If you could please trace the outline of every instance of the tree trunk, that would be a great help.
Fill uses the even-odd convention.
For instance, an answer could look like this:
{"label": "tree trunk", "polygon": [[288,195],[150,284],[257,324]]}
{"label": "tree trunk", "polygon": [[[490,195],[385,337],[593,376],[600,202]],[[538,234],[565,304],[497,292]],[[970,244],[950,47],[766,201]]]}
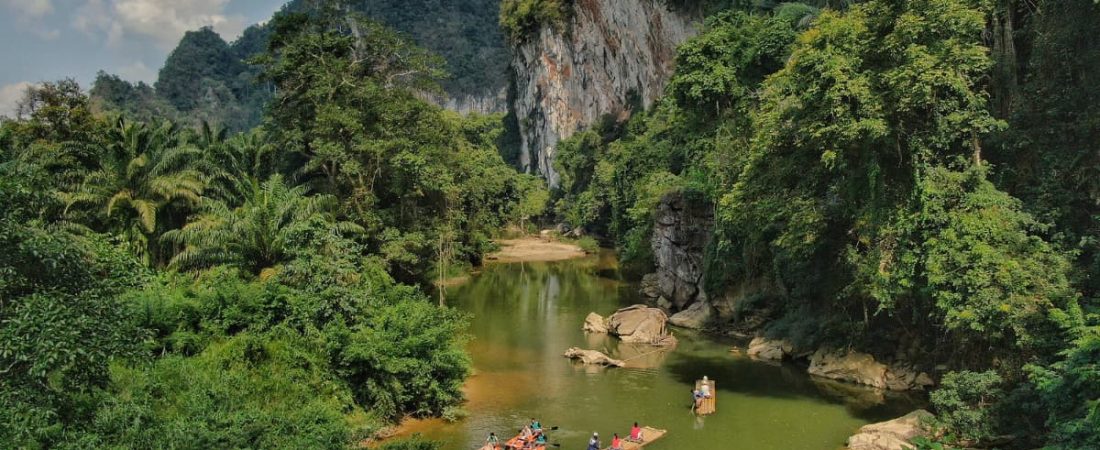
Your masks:
{"label": "tree trunk", "polygon": [[1011,116],[1013,109],[1013,102],[1017,95],[1019,87],[1018,70],[1018,63],[1015,38],[1016,14],[1016,0],[1001,0],[1000,5],[993,13],[992,22],[992,55],[996,64],[994,71],[991,89],[992,93],[993,112],[999,118],[1005,119]]}

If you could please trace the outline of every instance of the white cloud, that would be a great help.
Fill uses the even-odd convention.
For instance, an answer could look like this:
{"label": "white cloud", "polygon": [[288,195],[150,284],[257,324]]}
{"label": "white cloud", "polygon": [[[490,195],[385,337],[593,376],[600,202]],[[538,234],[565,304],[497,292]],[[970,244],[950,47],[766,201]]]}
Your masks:
{"label": "white cloud", "polygon": [[224,10],[230,0],[84,0],[83,4],[75,13],[72,26],[91,35],[101,35],[109,45],[119,44],[124,39],[137,39],[150,38],[161,48],[168,49],[173,48],[185,32],[205,26],[211,26],[227,40],[232,40],[242,32],[246,25],[246,19],[239,15],[227,15]]}
{"label": "white cloud", "polygon": [[9,9],[13,10],[25,18],[41,18],[51,13],[54,9],[51,0],[0,0],[0,4],[2,4]]}
{"label": "white cloud", "polygon": [[0,86],[0,116],[15,117],[16,107],[19,100],[21,100],[27,88],[33,85],[26,81]]}

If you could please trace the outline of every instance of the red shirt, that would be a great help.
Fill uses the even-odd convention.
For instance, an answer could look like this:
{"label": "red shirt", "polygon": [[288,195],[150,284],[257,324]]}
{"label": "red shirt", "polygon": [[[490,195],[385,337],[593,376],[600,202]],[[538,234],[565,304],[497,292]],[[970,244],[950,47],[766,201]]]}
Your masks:
{"label": "red shirt", "polygon": [[636,440],[640,438],[641,429],[639,427],[635,426],[633,426],[631,431],[630,438]]}

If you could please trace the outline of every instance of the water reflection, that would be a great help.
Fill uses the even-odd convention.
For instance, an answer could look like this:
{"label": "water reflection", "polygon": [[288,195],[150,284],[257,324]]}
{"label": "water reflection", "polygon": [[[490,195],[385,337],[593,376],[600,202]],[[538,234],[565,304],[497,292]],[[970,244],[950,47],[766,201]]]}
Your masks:
{"label": "water reflection", "polygon": [[[759,363],[729,352],[729,343],[678,330],[679,346],[674,349],[660,349],[646,345],[624,344],[603,335],[586,335],[580,330],[585,316],[593,311],[603,315],[635,302],[634,288],[617,281],[612,258],[604,257],[557,263],[532,263],[490,266],[466,285],[452,290],[448,303],[472,314],[470,351],[477,372],[466,385],[468,418],[454,424],[432,421],[413,423],[405,430],[445,441],[445,450],[476,449],[490,431],[507,436],[530,417],[538,417],[544,425],[561,427],[550,438],[564,448],[584,448],[585,438],[594,431],[624,433],[633,421],[669,430],[669,435],[646,449],[811,449],[836,450],[853,430],[868,422],[904,414],[912,403],[871,390],[838,383],[810,379],[800,367]],[[690,389],[703,374],[717,380],[718,413],[701,419],[690,412]],[[571,346],[599,350],[614,358],[627,360],[627,368],[584,367],[561,356]]]}

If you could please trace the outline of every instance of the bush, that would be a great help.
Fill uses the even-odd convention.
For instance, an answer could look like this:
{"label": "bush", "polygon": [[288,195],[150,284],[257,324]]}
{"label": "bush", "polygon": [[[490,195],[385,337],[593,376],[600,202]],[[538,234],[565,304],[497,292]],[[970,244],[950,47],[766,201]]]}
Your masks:
{"label": "bush", "polygon": [[1003,379],[995,371],[977,372],[964,371],[947,373],[944,377],[939,388],[931,394],[931,401],[937,412],[937,424],[945,429],[948,435],[956,440],[979,441],[993,437],[997,434],[996,409],[1004,396]]}

